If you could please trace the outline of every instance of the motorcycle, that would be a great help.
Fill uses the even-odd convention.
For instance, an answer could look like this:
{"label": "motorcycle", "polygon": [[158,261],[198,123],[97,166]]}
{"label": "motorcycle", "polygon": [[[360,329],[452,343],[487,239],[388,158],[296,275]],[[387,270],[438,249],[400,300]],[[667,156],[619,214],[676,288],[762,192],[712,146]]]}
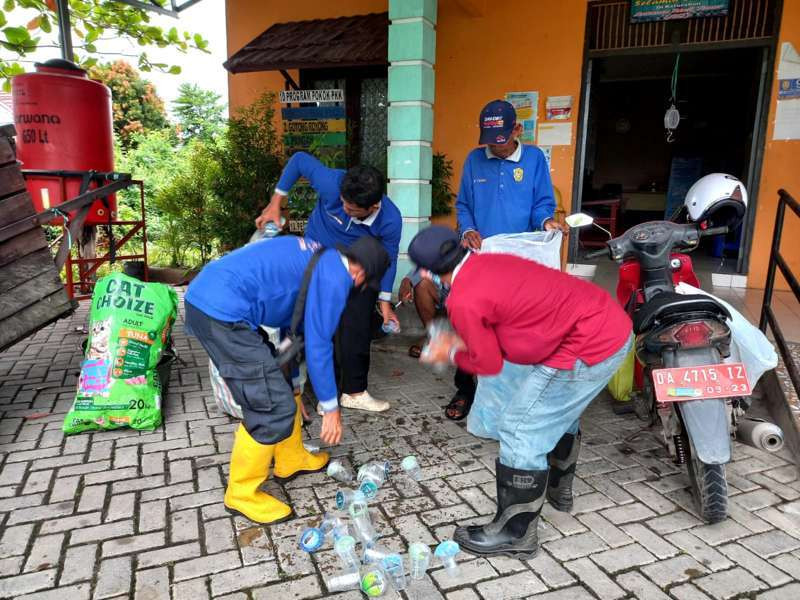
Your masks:
{"label": "motorcycle", "polygon": [[635,353],[642,366],[641,391],[633,400],[637,415],[654,425],[660,421],[664,442],[677,464],[686,464],[700,514],[707,523],[721,522],[728,516],[728,489],[724,465],[731,460],[731,438],[736,430],[737,420],[750,404],[747,398],[751,393],[744,364],[722,362],[730,355],[731,333],[726,321],[731,317],[728,310],[713,298],[705,295],[683,295],[675,292],[675,286],[680,280],[698,286],[691,260],[685,253],[697,248],[702,237],[725,234],[728,226],[704,228],[705,223],[680,224],[666,221],[654,221],[636,225],[620,236],[609,240],[603,249],[587,254],[587,258],[606,255],[621,263],[617,295],[632,319],[636,338]]}

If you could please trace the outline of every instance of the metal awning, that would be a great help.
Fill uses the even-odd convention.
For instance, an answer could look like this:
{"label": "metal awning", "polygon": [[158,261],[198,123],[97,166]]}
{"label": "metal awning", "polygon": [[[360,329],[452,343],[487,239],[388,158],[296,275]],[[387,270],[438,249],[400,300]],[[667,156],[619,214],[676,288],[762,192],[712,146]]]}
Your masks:
{"label": "metal awning", "polygon": [[232,73],[277,70],[312,68],[350,67],[388,64],[388,12],[327,19],[322,19],[275,24],[243,47],[224,63],[225,68]]}

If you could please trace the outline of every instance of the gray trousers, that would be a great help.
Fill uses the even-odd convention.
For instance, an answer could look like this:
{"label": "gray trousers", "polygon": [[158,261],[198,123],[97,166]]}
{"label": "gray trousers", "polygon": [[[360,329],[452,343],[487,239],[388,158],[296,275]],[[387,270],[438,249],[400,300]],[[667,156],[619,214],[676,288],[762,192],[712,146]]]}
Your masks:
{"label": "gray trousers", "polygon": [[264,341],[258,332],[253,330],[244,322],[223,322],[209,316],[189,303],[184,301],[186,331],[198,339],[218,369],[235,399],[242,409],[244,426],[249,434],[259,443],[270,445],[278,443],[291,435],[293,429],[296,410],[293,391],[277,364],[270,347]]}

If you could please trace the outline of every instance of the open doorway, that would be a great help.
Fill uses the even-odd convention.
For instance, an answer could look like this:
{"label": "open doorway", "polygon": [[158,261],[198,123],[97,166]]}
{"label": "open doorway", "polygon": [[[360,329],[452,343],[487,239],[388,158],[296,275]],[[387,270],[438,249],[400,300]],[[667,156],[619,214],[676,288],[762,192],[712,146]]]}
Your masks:
{"label": "open doorway", "polygon": [[[758,145],[752,140],[758,133],[759,108],[764,50],[761,46],[676,53],[631,54],[594,58],[591,64],[586,122],[581,203],[583,211],[598,217],[618,235],[631,226],[649,220],[668,219],[676,215],[691,184],[705,174],[722,171],[737,176],[748,186]],[[693,256],[699,270],[710,272],[737,273],[746,265],[744,237],[741,228],[727,236],[708,239]],[[680,123],[670,136],[664,128],[664,115],[672,103],[673,80],[676,84],[675,104],[681,115]],[[605,240],[582,235],[581,246],[592,247]]]}

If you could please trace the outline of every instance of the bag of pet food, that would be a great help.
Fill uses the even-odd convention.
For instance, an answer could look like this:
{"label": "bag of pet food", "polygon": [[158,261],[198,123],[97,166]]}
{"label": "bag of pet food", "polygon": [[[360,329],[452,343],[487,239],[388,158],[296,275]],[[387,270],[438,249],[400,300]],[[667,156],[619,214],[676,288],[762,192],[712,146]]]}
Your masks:
{"label": "bag of pet food", "polygon": [[160,283],[146,283],[119,272],[100,279],[95,285],[90,313],[90,330],[81,367],[75,400],[63,423],[63,431],[68,434],[91,430],[115,429],[124,427],[151,431],[162,423],[162,385],[156,368],[170,342],[171,327],[177,316],[178,297],[172,288]]}

